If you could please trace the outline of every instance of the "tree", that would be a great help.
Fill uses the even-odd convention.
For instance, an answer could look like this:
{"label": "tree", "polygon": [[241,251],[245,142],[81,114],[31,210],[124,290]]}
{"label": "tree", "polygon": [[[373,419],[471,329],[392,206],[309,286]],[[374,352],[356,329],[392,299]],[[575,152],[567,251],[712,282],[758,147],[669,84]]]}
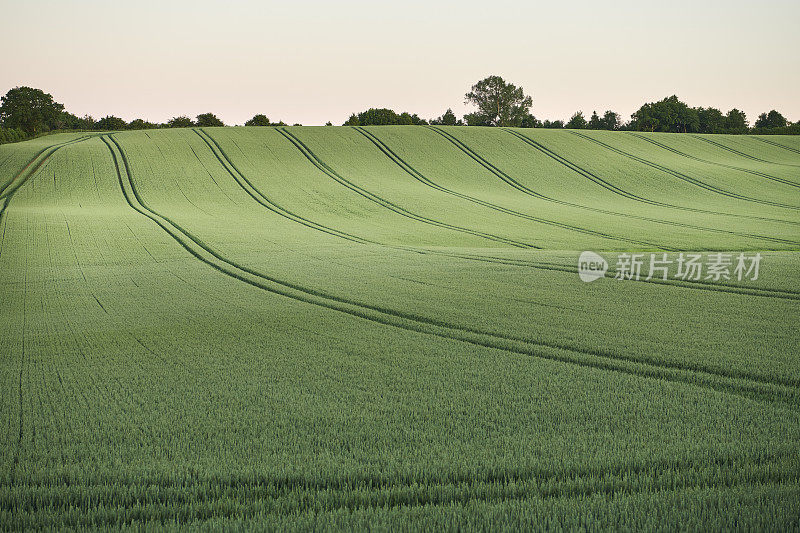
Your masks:
{"label": "tree", "polygon": [[451,108],[448,108],[445,113],[441,116],[437,118],[431,119],[430,124],[437,125],[449,126],[458,125],[463,125],[463,122],[457,118]]}
{"label": "tree", "polygon": [[621,124],[620,115],[617,113],[610,110],[606,110],[604,114],[602,119],[602,123],[603,129],[610,130],[618,130]]}
{"label": "tree", "polygon": [[564,122],[560,120],[552,121],[548,120],[544,120],[542,124],[542,127],[548,129],[560,129],[564,128]]}
{"label": "tree", "polygon": [[343,125],[348,126],[387,125],[417,125],[428,124],[425,120],[420,118],[417,114],[412,114],[405,112],[399,114],[392,110],[387,108],[371,108],[358,114],[352,114],[349,118]]}
{"label": "tree", "polygon": [[634,129],[641,131],[680,132],[695,132],[699,131],[700,124],[697,110],[688,106],[674,95],[657,102],[646,103],[632,115],[632,125]]}
{"label": "tree", "polygon": [[465,96],[465,102],[474,104],[479,109],[474,113],[465,116],[468,124],[473,125],[506,126],[519,126],[528,114],[532,104],[532,98],[525,95],[522,87],[517,88],[514,84],[506,83],[500,76],[490,76],[474,84],[469,92]]}
{"label": "tree", "polygon": [[189,117],[183,116],[178,116],[180,117],[175,117],[168,121],[167,126],[170,128],[184,128],[191,127],[195,125]]}
{"label": "tree", "polygon": [[41,90],[28,87],[17,87],[8,91],[0,100],[0,123],[7,129],[20,129],[28,135],[33,135],[57,128],[64,109],[63,105],[54,101],[52,95],[45,93]]}
{"label": "tree", "polygon": [[583,115],[582,111],[577,111],[571,118],[567,124],[564,127],[568,129],[584,129],[587,127],[587,123]]}
{"label": "tree", "polygon": [[772,110],[768,113],[762,113],[754,123],[754,127],[766,129],[787,127],[788,123],[787,119],[780,113],[775,110]]}
{"label": "tree", "polygon": [[523,119],[519,127],[526,128],[538,128],[542,127],[542,122],[533,115],[529,113]]}
{"label": "tree", "polygon": [[602,120],[598,115],[594,110],[588,122],[586,128],[596,130],[605,129]]}
{"label": "tree", "polygon": [[123,130],[127,128],[126,122],[122,119],[118,117],[112,116],[107,116],[97,121],[94,125],[94,129],[104,131],[110,131]]}
{"label": "tree", "polygon": [[464,120],[468,126],[493,126],[488,116],[483,114],[479,112],[475,112],[464,115]]}
{"label": "tree", "polygon": [[[360,126],[374,125],[396,125],[400,123],[400,116],[392,110],[387,108],[371,108],[366,111],[359,113],[357,119]],[[408,122],[410,125],[410,115],[408,115]]]}
{"label": "tree", "polygon": [[407,112],[403,112],[398,116],[397,123],[399,125],[412,125],[413,123],[412,115]]}
{"label": "tree", "polygon": [[153,129],[157,128],[156,124],[148,122],[142,119],[135,119],[128,124],[128,129],[132,130]]}
{"label": "tree", "polygon": [[719,109],[711,107],[707,108],[700,107],[695,111],[697,111],[699,127],[698,131],[702,133],[724,133],[726,128],[725,125],[725,117]]}
{"label": "tree", "polygon": [[83,130],[90,130],[94,129],[95,120],[91,116],[87,115],[83,117],[78,117],[68,112],[64,111],[61,115],[58,122],[59,122],[58,129]]}
{"label": "tree", "polygon": [[196,116],[196,125],[199,127],[211,127],[224,126],[224,123],[217,117],[212,113],[206,113]]}
{"label": "tree", "polygon": [[272,125],[268,118],[263,114],[256,114],[253,118],[245,122],[245,126],[270,126]]}
{"label": "tree", "polygon": [[737,134],[743,134],[748,132],[748,121],[744,112],[734,108],[728,112],[725,118],[725,128],[728,133]]}
{"label": "tree", "polygon": [[7,129],[0,127],[0,144],[2,144],[21,141],[26,139],[27,137],[26,133],[22,130],[17,128],[11,129]]}

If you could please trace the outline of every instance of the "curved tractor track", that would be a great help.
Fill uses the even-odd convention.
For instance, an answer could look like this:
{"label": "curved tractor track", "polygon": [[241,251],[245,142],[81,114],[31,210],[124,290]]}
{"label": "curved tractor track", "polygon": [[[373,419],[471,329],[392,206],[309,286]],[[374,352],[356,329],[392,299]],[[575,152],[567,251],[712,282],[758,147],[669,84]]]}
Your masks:
{"label": "curved tractor track", "polygon": [[336,295],[277,278],[239,264],[216,251],[210,246],[163,214],[149,207],[138,191],[125,151],[112,134],[101,137],[111,153],[122,194],[130,207],[156,224],[194,257],[223,274],[265,291],[374,322],[407,330],[503,351],[605,370],[623,372],[643,377],[680,382],[769,402],[778,401],[792,406],[800,396],[800,380],[769,380],[756,375],[723,369],[712,369],[645,358],[641,359],[598,350],[588,350],[568,345],[534,340],[455,324],[390,308],[365,303],[346,297]]}

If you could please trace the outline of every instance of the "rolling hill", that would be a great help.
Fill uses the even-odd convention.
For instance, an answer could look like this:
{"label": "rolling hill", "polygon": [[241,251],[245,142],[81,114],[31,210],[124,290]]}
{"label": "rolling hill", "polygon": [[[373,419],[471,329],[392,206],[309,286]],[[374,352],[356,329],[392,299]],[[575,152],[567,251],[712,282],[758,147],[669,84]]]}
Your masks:
{"label": "rolling hill", "polygon": [[[169,525],[310,527],[526,528],[535,527],[732,528],[797,527],[800,514],[800,333],[800,142],[799,138],[460,127],[364,127],[208,128],[60,134],[0,147],[0,525],[15,528]],[[614,280],[619,254],[676,258],[690,252],[709,257],[763,256],[758,279],[663,278]],[[589,249],[610,263],[604,279],[585,284],[578,277],[578,255]]]}

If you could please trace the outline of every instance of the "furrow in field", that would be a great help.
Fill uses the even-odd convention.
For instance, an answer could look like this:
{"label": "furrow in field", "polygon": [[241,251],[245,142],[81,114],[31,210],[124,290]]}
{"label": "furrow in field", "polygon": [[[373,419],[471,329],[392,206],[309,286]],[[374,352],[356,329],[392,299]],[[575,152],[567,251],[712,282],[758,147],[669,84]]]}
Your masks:
{"label": "furrow in field", "polygon": [[779,163],[765,160],[740,151],[708,138],[697,135],[691,135],[695,138],[729,152],[750,160],[762,163],[786,166],[798,167],[799,165],[783,163]]}
{"label": "furrow in field", "polygon": [[779,378],[770,380],[752,374],[724,369],[709,369],[702,366],[633,358],[599,350],[584,350],[569,346],[543,342],[452,324],[427,317],[361,302],[272,277],[236,263],[220,254],[166,216],[151,209],[139,194],[124,151],[112,135],[101,137],[111,152],[124,198],[131,208],[154,222],[194,257],[222,273],[255,287],[302,302],[337,311],[374,322],[416,332],[522,355],[538,357],[587,367],[626,373],[639,376],[685,383],[770,402],[778,401],[795,407],[799,393],[800,380]]}
{"label": "furrow in field", "polygon": [[683,181],[717,194],[744,201],[788,209],[796,210],[800,210],[800,206],[795,206],[767,200],[759,199],[743,195],[723,189],[664,166],[639,157],[635,155],[612,146],[608,144],[576,131],[570,131],[570,133],[599,145],[613,152],[675,177]]}
{"label": "furrow in field", "polygon": [[800,187],[800,183],[788,179],[782,178],[758,171],[726,164],[701,158],[681,151],[636,132],[625,132],[628,134],[642,140],[683,157],[691,159],[699,162],[716,165],[722,167],[747,173],[782,183],[794,187]]}
{"label": "furrow in field", "polygon": [[248,195],[265,208],[283,217],[313,229],[351,241],[363,244],[368,243],[379,244],[373,241],[318,223],[297,214],[281,206],[269,198],[253,185],[251,181],[238,169],[219,144],[207,131],[200,129],[194,129],[195,133],[203,140],[226,171]]}
{"label": "furrow in field", "polygon": [[[707,227],[624,213],[598,208],[556,199],[542,194],[525,186],[478,154],[464,143],[453,136],[438,129],[430,128],[442,134],[452,143],[457,142],[456,146],[504,182],[523,193],[548,202],[619,217],[641,220],[661,224],[716,233],[726,234],[785,244],[796,244],[779,238]],[[410,174],[420,181],[427,182],[434,187],[463,197],[495,209],[525,218],[531,218],[529,215],[501,207],[442,187],[420,173],[396,154],[373,134],[361,128],[355,128],[363,133],[369,134],[370,138],[384,153]],[[664,250],[675,251],[675,249],[659,244],[602,233],[600,236],[647,246],[654,246]],[[542,219],[538,217],[532,217],[535,220],[580,232],[596,231]],[[513,130],[506,130],[511,133],[516,134]]]}
{"label": "furrow in field", "polygon": [[[673,250],[661,244],[617,236],[594,230],[538,217],[500,206],[496,204],[449,189],[433,181],[421,173],[401,158],[376,136],[363,128],[355,127],[358,131],[374,144],[380,151],[415,179],[432,188],[468,201],[517,217],[560,228],[609,239],[666,250]],[[606,214],[626,216],[615,212],[592,208],[555,200],[540,194],[530,191],[533,196],[544,200],[575,207],[579,207]],[[632,218],[648,219],[631,215]]]}
{"label": "furrow in field", "polygon": [[[92,136],[85,136],[78,139],[59,144],[46,148],[38,153],[12,180],[5,184],[0,193],[0,200],[4,201],[0,210],[0,223],[3,223],[3,229],[2,240],[0,240],[0,254],[2,254],[2,248],[5,238],[5,229],[4,216],[11,200],[15,193],[32,177],[37,173],[56,151],[65,146],[75,143],[82,142]],[[37,159],[38,161],[24,178],[19,179],[23,174]],[[47,152],[42,159],[38,158]]]}
{"label": "furrow in field", "polygon": [[[577,268],[564,265],[526,260],[450,252],[390,244],[343,232],[298,215],[284,208],[280,208],[282,216],[311,228],[356,242],[371,244],[399,251],[424,255],[431,255],[520,267],[577,274]],[[725,285],[703,281],[646,279],[642,278],[634,281],[642,283],[652,283],[672,287],[702,290],[752,296],[772,297],[783,299],[800,299],[800,293],[778,289],[759,288]],[[227,172],[231,174],[240,186],[244,186],[239,180],[245,183],[249,193],[262,199],[266,203],[258,202],[272,212],[277,205],[259,189],[240,171],[218,143],[207,131],[202,130],[203,135],[219,150],[215,154]],[[608,272],[605,277],[613,280],[614,272]],[[397,156],[399,162],[407,163]],[[225,165],[223,159],[230,164]],[[381,142],[376,136],[375,141]]]}
{"label": "furrow in field", "polygon": [[400,215],[420,222],[455,231],[468,234],[520,248],[538,248],[536,245],[507,238],[500,236],[450,224],[429,218],[410,211],[379,196],[361,187],[346,179],[320,159],[299,139],[284,128],[279,128],[275,130],[280,133],[290,142],[317,168],[335,181],[365,198],[383,207]]}
{"label": "furrow in field", "polygon": [[[727,285],[699,280],[690,280],[670,279],[666,280],[654,278],[650,280],[640,279],[625,280],[643,283],[652,283],[672,287],[721,292],[751,296],[773,297],[781,299],[800,300],[800,291],[793,291],[782,289],[747,287],[736,285]],[[475,261],[481,261],[546,270],[565,272],[575,274],[579,273],[576,267],[555,263],[539,262],[491,256],[474,255],[439,252],[429,252]],[[615,272],[609,270],[604,277],[614,280]]]}
{"label": "furrow in field", "polygon": [[[800,222],[796,222],[770,218],[733,213],[720,212],[682,206],[660,202],[635,195],[616,186],[596,175],[572,163],[539,143],[520,133],[510,129],[504,129],[506,131],[557,162],[583,177],[597,184],[613,193],[634,201],[640,202],[650,205],[684,211],[768,221],[796,225],[800,225]],[[531,190],[521,184],[484,159],[460,140],[439,128],[429,127],[447,139],[471,158],[520,191],[539,198],[539,193]],[[757,238],[757,236],[745,235]]]}
{"label": "furrow in field", "polygon": [[[46,163],[53,154],[62,147],[83,141],[92,136],[82,136],[84,137],[53,145],[45,148],[39,152],[9,181],[0,188],[0,198],[4,198],[11,195],[17,190]],[[21,177],[27,173],[27,176]]]}
{"label": "furrow in field", "polygon": [[786,146],[777,142],[760,137],[753,136],[752,138],[770,145],[784,149],[790,151],[794,153],[800,154],[800,150],[792,147]]}

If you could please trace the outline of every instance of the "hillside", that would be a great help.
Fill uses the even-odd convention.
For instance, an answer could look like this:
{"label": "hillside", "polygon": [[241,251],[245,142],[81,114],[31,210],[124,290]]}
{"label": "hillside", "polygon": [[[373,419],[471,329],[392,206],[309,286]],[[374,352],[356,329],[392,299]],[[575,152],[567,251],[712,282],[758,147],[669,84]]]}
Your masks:
{"label": "hillside", "polygon": [[[214,526],[252,525],[268,517],[277,528],[416,524],[424,528],[555,525],[583,528],[591,517],[610,527],[718,528],[795,526],[800,510],[800,335],[792,322],[800,308],[800,138],[457,127],[395,127],[185,128],[181,129],[54,135],[0,148],[0,523],[15,528],[193,523]],[[585,249],[603,254],[611,264],[623,252],[763,255],[756,280],[579,280],[578,256]]]}

